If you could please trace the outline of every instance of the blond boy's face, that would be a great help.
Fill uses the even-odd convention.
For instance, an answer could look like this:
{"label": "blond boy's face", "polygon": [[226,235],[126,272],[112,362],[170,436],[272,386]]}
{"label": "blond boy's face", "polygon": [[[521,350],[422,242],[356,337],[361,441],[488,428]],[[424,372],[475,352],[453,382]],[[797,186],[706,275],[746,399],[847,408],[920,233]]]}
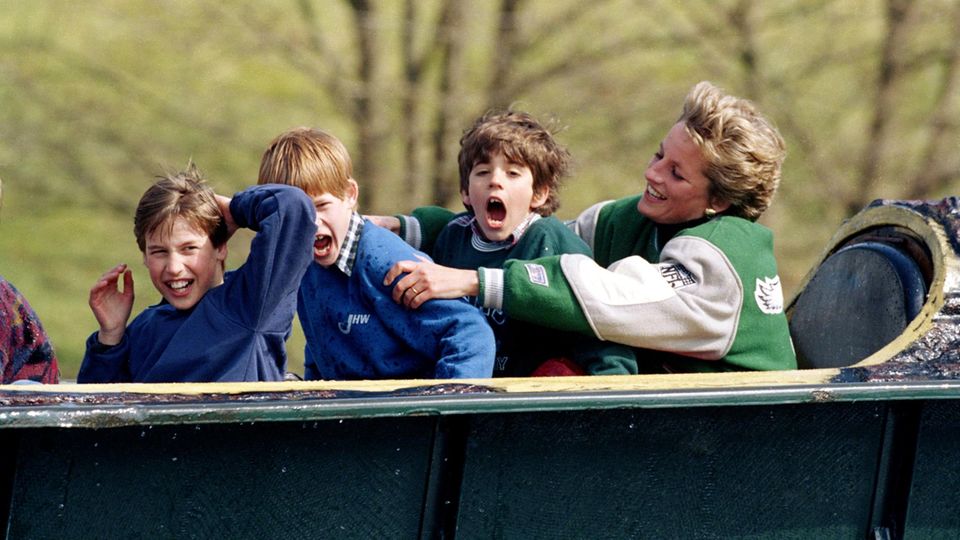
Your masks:
{"label": "blond boy's face", "polygon": [[478,223],[487,240],[498,241],[507,239],[530,213],[544,204],[548,193],[535,193],[533,187],[533,174],[527,165],[509,162],[502,152],[497,151],[490,155],[487,161],[475,163],[470,172],[467,192],[461,192],[463,203],[472,208]]}
{"label": "blond boy's face", "polygon": [[356,207],[358,192],[358,186],[354,180],[350,179],[347,191],[342,198],[329,193],[318,195],[311,195],[316,211],[316,222],[317,230],[314,242],[314,261],[327,268],[335,263],[340,253],[349,227],[350,219]]}
{"label": "blond boy's face", "polygon": [[147,235],[145,239],[144,262],[154,285],[168,303],[177,309],[184,310],[194,307],[210,289],[223,283],[223,266],[227,253],[226,245],[215,247],[207,233],[192,228],[184,218],[176,218],[168,236],[156,230]]}

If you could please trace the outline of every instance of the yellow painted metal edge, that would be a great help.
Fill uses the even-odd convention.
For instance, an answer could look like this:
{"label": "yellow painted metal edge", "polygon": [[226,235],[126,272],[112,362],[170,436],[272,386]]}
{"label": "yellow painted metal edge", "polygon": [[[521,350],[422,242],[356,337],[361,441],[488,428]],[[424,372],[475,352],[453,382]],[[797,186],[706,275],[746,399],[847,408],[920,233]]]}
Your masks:
{"label": "yellow painted metal edge", "polygon": [[835,369],[767,372],[737,372],[725,373],[556,377],[434,380],[303,381],[235,383],[173,383],[151,384],[134,383],[106,384],[12,385],[0,386],[0,391],[9,392],[75,393],[81,394],[104,393],[169,394],[191,395],[336,391],[352,391],[378,393],[425,387],[448,385],[477,385],[497,392],[514,393],[649,390],[741,387],[762,387],[826,383],[839,372]]}

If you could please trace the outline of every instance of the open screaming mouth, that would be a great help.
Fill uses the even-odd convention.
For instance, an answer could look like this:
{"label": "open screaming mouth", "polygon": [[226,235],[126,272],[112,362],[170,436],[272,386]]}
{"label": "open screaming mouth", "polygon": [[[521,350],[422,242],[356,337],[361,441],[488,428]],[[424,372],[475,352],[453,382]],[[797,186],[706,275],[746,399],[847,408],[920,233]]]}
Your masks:
{"label": "open screaming mouth", "polygon": [[490,224],[495,225],[502,225],[502,224],[506,217],[507,211],[504,204],[500,199],[492,198],[487,202],[486,209],[487,219]]}
{"label": "open screaming mouth", "polygon": [[327,235],[323,235],[315,238],[314,247],[315,255],[321,257],[326,256],[329,252],[332,246],[332,237]]}

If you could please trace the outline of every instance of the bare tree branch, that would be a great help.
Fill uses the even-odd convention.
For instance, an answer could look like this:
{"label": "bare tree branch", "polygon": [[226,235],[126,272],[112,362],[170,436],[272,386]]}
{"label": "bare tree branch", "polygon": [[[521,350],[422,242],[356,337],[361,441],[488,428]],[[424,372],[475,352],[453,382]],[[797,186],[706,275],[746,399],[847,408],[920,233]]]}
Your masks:
{"label": "bare tree branch", "polygon": [[403,5],[404,14],[402,23],[401,50],[404,78],[402,113],[406,128],[403,134],[403,182],[407,199],[403,206],[409,208],[415,206],[418,199],[421,173],[417,158],[418,141],[421,137],[418,120],[418,106],[422,101],[420,85],[424,68],[424,54],[417,58],[414,49],[416,22],[416,1],[406,0]]}
{"label": "bare tree branch", "polygon": [[[349,5],[352,11],[359,52],[359,61],[358,68],[361,91],[353,96],[354,107],[352,117],[352,121],[357,130],[357,157],[354,161],[355,176],[372,185],[379,185],[375,156],[384,156],[384,119],[379,116],[374,101],[374,96],[377,92],[377,68],[382,59],[378,57],[375,45],[376,37],[376,26],[374,22],[374,14],[369,0],[349,0]],[[361,190],[362,207],[376,208],[376,189]]]}
{"label": "bare tree branch", "polygon": [[512,94],[507,91],[506,87],[519,44],[518,12],[521,8],[522,0],[503,0],[499,9],[493,55],[493,70],[489,81],[487,95],[487,102],[491,108],[503,108],[509,105]]}
{"label": "bare tree branch", "polygon": [[458,191],[458,184],[452,183],[449,171],[457,170],[454,157],[448,150],[459,138],[457,124],[461,107],[459,82],[459,71],[465,63],[465,36],[458,30],[466,19],[466,7],[462,0],[448,0],[444,3],[438,31],[438,42],[440,46],[440,78],[439,85],[440,103],[432,133],[433,164],[432,171],[432,204],[443,206],[452,203]]}
{"label": "bare tree branch", "polygon": [[911,4],[910,0],[886,0],[886,19],[888,27],[881,46],[878,77],[876,83],[876,93],[870,122],[867,131],[864,151],[859,164],[855,189],[850,200],[845,203],[847,215],[852,215],[861,209],[872,197],[888,136],[888,126],[895,107],[895,85],[899,72],[896,55],[903,40]]}
{"label": "bare tree branch", "polygon": [[430,110],[427,94],[429,81],[427,71],[431,62],[440,59],[445,52],[440,37],[442,30],[439,26],[447,23],[450,16],[451,2],[460,0],[444,0],[440,7],[440,13],[433,32],[428,33],[428,39],[418,55],[415,49],[415,40],[418,2],[414,0],[406,0],[404,4],[404,18],[401,39],[401,51],[405,83],[403,109],[403,157],[405,165],[403,171],[406,200],[404,207],[411,208],[432,197],[432,193],[428,196],[425,191],[432,191],[433,185],[427,179],[427,175],[418,157],[424,140],[429,138],[425,136],[423,127],[429,121],[428,114],[436,112]]}
{"label": "bare tree branch", "polygon": [[956,152],[956,131],[958,127],[952,112],[955,108],[957,96],[960,92],[960,1],[954,7],[952,16],[953,22],[952,26],[953,36],[949,50],[943,59],[943,75],[933,111],[927,124],[929,135],[918,165],[918,172],[915,176],[909,194],[910,198],[926,198],[942,184],[955,177],[958,172],[942,170],[948,167],[946,156],[951,152]]}

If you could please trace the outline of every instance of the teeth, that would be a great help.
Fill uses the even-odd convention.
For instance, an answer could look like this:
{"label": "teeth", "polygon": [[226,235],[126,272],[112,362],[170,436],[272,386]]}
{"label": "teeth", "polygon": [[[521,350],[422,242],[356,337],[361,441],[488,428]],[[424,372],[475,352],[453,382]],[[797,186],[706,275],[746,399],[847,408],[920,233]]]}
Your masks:
{"label": "teeth", "polygon": [[167,284],[172,289],[178,290],[186,288],[190,282],[187,280],[179,280],[175,281],[172,281]]}
{"label": "teeth", "polygon": [[656,190],[651,186],[647,185],[647,192],[652,196],[655,198],[663,200],[667,198],[664,196]]}

